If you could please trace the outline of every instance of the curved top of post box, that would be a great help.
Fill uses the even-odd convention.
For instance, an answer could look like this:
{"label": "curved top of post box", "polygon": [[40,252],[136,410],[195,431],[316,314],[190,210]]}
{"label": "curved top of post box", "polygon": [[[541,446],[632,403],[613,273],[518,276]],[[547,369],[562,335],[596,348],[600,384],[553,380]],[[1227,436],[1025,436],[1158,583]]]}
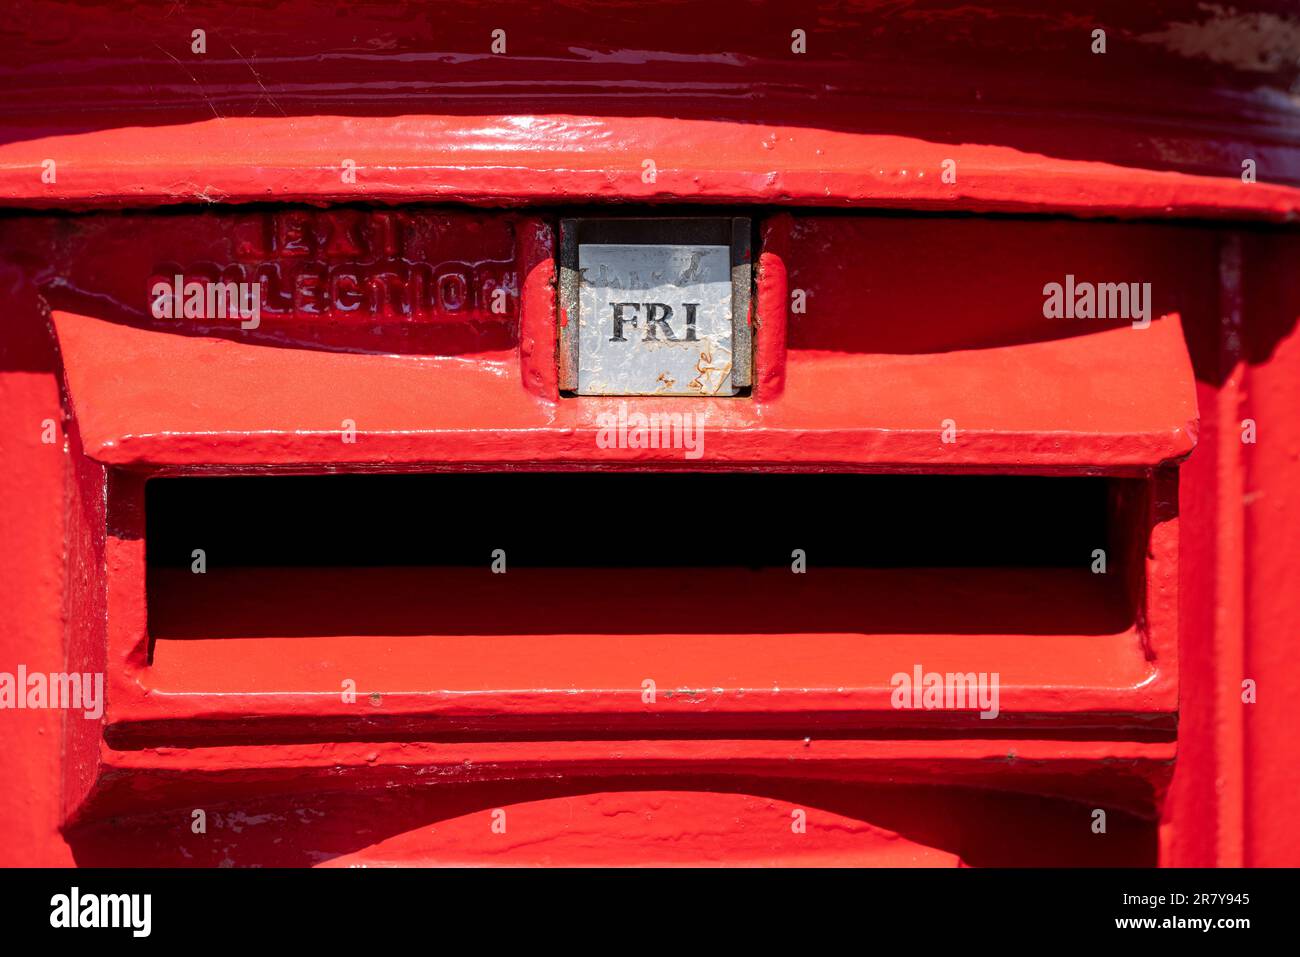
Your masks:
{"label": "curved top of post box", "polygon": [[[1100,0],[1055,11],[1037,3],[843,5],[823,18],[796,0],[750,6],[739,16],[725,4],[686,0],[669,17],[653,4],[625,5],[616,17],[578,1],[557,17],[549,6],[514,0],[437,10],[405,0],[338,13],[322,0],[294,0],[248,18],[236,5],[202,5],[182,24],[164,7],[135,6],[127,18],[111,5],[53,3],[13,23],[1,41],[0,206],[83,209],[184,203],[448,201],[487,205],[632,201],[1052,213],[1116,217],[1185,217],[1293,220],[1300,206],[1299,19],[1283,5],[1256,0],[1229,6],[1176,0],[1137,4]],[[432,28],[393,31],[394,23],[432,20]]]}
{"label": "curved top of post box", "polygon": [[[1300,189],[1284,180],[1243,182],[1239,173],[1212,175],[1055,157],[1001,145],[977,143],[948,144],[892,134],[679,118],[532,116],[423,116],[392,119],[323,117],[214,119],[176,126],[107,129],[0,144],[0,206],[82,209],[249,202],[452,202],[491,206],[585,202],[710,203],[1008,213],[1040,213],[1129,218],[1176,217],[1293,221],[1300,212]],[[58,156],[56,183],[41,183],[41,163]],[[343,181],[344,159],[356,166],[356,184]],[[1300,143],[1286,165],[1300,171]],[[956,183],[944,182],[945,163],[957,171]],[[646,157],[655,162],[654,179],[644,178]]]}

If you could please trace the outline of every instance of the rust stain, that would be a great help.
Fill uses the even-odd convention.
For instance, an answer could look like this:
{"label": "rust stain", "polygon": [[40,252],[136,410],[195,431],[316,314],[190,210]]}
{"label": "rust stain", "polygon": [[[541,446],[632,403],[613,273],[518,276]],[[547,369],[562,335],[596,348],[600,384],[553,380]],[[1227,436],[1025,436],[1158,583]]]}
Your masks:
{"label": "rust stain", "polygon": [[[732,369],[732,362],[728,360],[719,365],[713,365],[712,355],[711,351],[702,351],[696,365],[696,370],[701,374],[689,383],[689,389],[709,395],[715,395],[726,380]],[[714,373],[718,374],[716,381],[712,377]]]}

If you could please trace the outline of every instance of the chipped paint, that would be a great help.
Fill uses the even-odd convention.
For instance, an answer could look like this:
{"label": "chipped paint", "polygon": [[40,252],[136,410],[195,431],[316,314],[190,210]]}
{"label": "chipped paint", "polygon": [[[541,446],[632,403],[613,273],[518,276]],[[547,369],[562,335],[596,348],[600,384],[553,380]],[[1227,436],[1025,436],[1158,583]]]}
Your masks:
{"label": "chipped paint", "polygon": [[1137,39],[1143,43],[1157,44],[1182,57],[1207,60],[1243,71],[1269,74],[1295,72],[1300,65],[1300,19],[1268,12],[1240,12],[1235,8],[1212,4],[1200,4],[1206,18],[1196,22],[1184,21],[1170,22],[1166,29],[1139,35]]}

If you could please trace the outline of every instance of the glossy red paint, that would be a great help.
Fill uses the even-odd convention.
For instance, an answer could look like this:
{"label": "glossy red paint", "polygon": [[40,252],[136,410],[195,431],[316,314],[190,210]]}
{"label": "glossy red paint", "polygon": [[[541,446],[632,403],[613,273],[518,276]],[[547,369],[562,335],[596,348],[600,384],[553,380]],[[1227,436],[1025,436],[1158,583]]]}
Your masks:
{"label": "glossy red paint", "polygon": [[[0,554],[0,667],[104,669],[109,681],[103,723],[35,711],[0,714],[10,746],[0,751],[0,862],[57,864],[1296,864],[1296,752],[1285,711],[1300,674],[1288,649],[1300,611],[1286,581],[1294,562],[1297,277],[1300,137],[1287,44],[1296,16],[1284,5],[1227,11],[1183,2],[1044,13],[1034,5],[671,5],[599,17],[595,7],[354,5],[344,17],[306,2],[253,9],[51,4],[18,13],[4,43],[0,202],[21,209],[0,226],[5,549]],[[148,477],[275,472],[689,469],[1099,474],[1122,484],[1110,517],[1123,542],[1114,590],[1084,570],[821,570],[801,584],[808,615],[778,634],[774,588],[728,611],[733,626],[606,634],[607,607],[584,606],[561,635],[535,625],[563,589],[561,571],[511,572],[512,598],[463,571],[426,599],[417,572],[214,570],[205,578],[163,573],[149,609],[142,495]],[[693,404],[708,416],[709,455],[696,465],[665,449],[600,449],[596,417],[617,402],[559,398],[555,368],[554,225],[561,212],[618,202],[725,205],[757,222],[756,375],[753,396]],[[147,290],[171,266],[262,275],[283,304],[254,331],[152,319]],[[1003,671],[1007,719],[904,714],[889,707],[888,675],[922,661],[928,668]],[[1042,286],[1067,275],[1153,283],[1152,326],[1042,319]],[[230,638],[257,608],[289,599],[301,630]],[[497,608],[492,635],[421,631],[421,621]],[[343,582],[374,603],[387,634],[360,624]],[[327,662],[356,671],[359,703],[344,706]],[[664,675],[652,721],[640,697],[642,672]],[[208,29],[210,55],[187,57],[192,27]],[[120,212],[172,203],[220,204],[221,209]],[[496,25],[508,31],[510,55],[487,52]],[[1104,59],[1087,51],[1098,24],[1111,42]],[[806,59],[790,54],[793,28],[808,30]],[[1107,835],[1090,833],[1094,807],[1110,811]],[[1241,704],[1242,679],[1259,681],[1259,704]],[[1242,444],[1241,419],[1255,419],[1260,441]],[[190,830],[194,808],[210,814],[206,836]],[[841,630],[843,617],[871,619],[873,631]],[[1259,182],[1242,182],[1242,159],[1256,161]],[[982,615],[1006,626],[970,633]],[[960,440],[938,438],[950,417]]]}
{"label": "glossy red paint", "polygon": [[[1031,0],[976,6],[922,0],[895,4],[674,2],[652,15],[636,7],[615,12],[578,2],[553,10],[522,0],[467,7],[396,2],[349,4],[346,14],[316,0],[244,10],[215,3],[188,4],[183,17],[149,4],[47,4],[15,25],[5,62],[7,142],[0,146],[0,194],[10,205],[72,207],[180,202],[441,200],[493,204],[587,201],[728,202],[1058,212],[1130,217],[1176,213],[1209,217],[1294,218],[1300,193],[1300,146],[1291,91],[1298,69],[1285,2],[1219,9],[1181,0],[1146,9],[1116,0],[1048,14]],[[1107,53],[1092,54],[1092,30],[1107,30]],[[193,53],[192,29],[207,29],[207,52]],[[47,157],[60,163],[55,183],[40,179]],[[1245,159],[1256,161],[1258,182],[1241,182]],[[506,54],[492,52],[494,29],[505,30]],[[357,183],[342,182],[346,159],[356,162]],[[957,182],[942,178],[946,159],[956,161]],[[795,29],[805,32],[806,53],[793,52]],[[644,160],[656,163],[653,183],[642,180]]]}
{"label": "glossy red paint", "polygon": [[[1290,182],[1242,183],[1239,170],[1212,176],[1034,156],[1004,146],[932,142],[916,137],[673,118],[527,115],[503,131],[496,117],[425,117],[413,120],[309,118],[292,123],[263,118],[209,120],[169,128],[69,134],[0,147],[0,197],[13,206],[80,209],[166,203],[253,202],[467,202],[486,206],[565,203],[576,197],[593,202],[737,203],[1022,213],[1064,212],[1081,215],[1131,218],[1164,215],[1292,221],[1300,210],[1300,190]],[[62,158],[64,170],[53,189],[40,184],[43,156],[52,153]],[[356,164],[361,185],[343,184],[345,158]],[[944,163],[950,159],[959,171],[957,184],[942,183]],[[655,162],[655,180],[643,180],[647,159]],[[1004,171],[1017,166],[1016,184],[1009,183]],[[195,153],[204,157],[202,171],[192,167]],[[102,157],[141,157],[128,163]]]}
{"label": "glossy red paint", "polygon": [[[1149,827],[1141,818],[1117,810],[1109,819],[1114,840],[1103,848],[1076,832],[1077,806],[1068,801],[986,790],[847,784],[825,781],[791,783],[771,776],[712,777],[691,773],[692,789],[681,790],[682,773],[636,778],[573,777],[565,781],[512,779],[509,785],[463,782],[394,792],[376,789],[299,796],[296,810],[266,798],[266,781],[216,803],[213,789],[205,789],[211,827],[204,837],[174,826],[175,811],[152,812],[83,830],[77,840],[78,860],[90,866],[120,861],[122,844],[129,842],[140,864],[236,867],[253,844],[266,866],[405,866],[433,860],[451,865],[568,866],[777,866],[989,866],[1034,863],[1050,866],[1065,857],[1082,864],[1146,865],[1156,858]],[[805,833],[794,832],[797,812],[804,812]],[[505,833],[492,833],[493,820],[504,820]],[[1014,848],[1005,838],[1017,834]]]}
{"label": "glossy red paint", "polygon": [[[405,337],[406,353],[358,352],[394,321],[415,332],[453,322],[479,329],[479,318],[411,315],[336,324],[321,310],[294,308],[240,343],[233,328],[184,330],[144,311],[151,299],[124,277],[158,277],[155,249],[190,245],[231,255],[232,226],[213,214],[144,222],[103,278],[75,273],[50,290],[52,309],[73,433],[82,542],[73,559],[78,643],[107,650],[109,701],[101,742],[78,724],[66,793],[69,832],[207,794],[209,761],[278,789],[305,776],[316,788],[412,787],[470,762],[502,781],[575,774],[704,774],[717,767],[803,779],[981,786],[1100,801],[1138,815],[1153,813],[1172,770],[1177,693],[1176,462],[1193,447],[1195,410],[1180,313],[1195,314],[1198,288],[1178,267],[1207,247],[1200,231],[1073,224],[868,221],[789,216],[761,225],[758,392],[752,399],[710,401],[710,466],[880,470],[893,462],[931,470],[1126,475],[1111,518],[1129,544],[1113,556],[1121,590],[1085,568],[1052,570],[821,572],[782,598],[810,610],[773,632],[784,606],[714,606],[727,631],[678,634],[672,614],[629,635],[607,632],[619,605],[585,602],[577,619],[539,632],[534,610],[561,593],[571,573],[516,570],[506,591],[484,570],[229,570],[158,572],[146,608],[143,489],[148,476],[222,472],[479,468],[684,467],[673,450],[601,449],[595,416],[613,402],[540,395],[542,350],[554,355],[555,317],[545,261],[554,226],[535,216],[491,227],[528,242],[505,258],[524,279],[519,325],[547,346],[524,353],[494,348],[498,320],[460,355],[428,355],[425,338]],[[1129,256],[1164,289],[1149,328],[1042,319],[1040,281],[1071,267],[1104,273]],[[991,737],[977,715],[917,715],[892,708],[890,677],[923,661],[930,669],[1001,673],[1004,716]],[[966,257],[918,302],[921,266],[884,262],[891,244],[947,255],[980,237],[990,258]],[[97,219],[86,236],[34,219],[28,224],[88,263],[115,222]],[[845,248],[889,267],[866,291],[832,267]],[[994,280],[994,251],[1016,255],[1035,278],[1028,295],[1010,278]],[[766,320],[796,282],[815,290],[805,310]],[[905,334],[855,321],[860,312],[913,314]],[[709,588],[736,595],[780,589],[709,573]],[[648,737],[642,678],[664,683]],[[982,317],[978,333],[951,319],[955,297]],[[473,630],[468,609],[498,607],[489,636]],[[359,707],[336,692],[340,672],[373,700]],[[963,416],[957,443],[939,436],[947,413]],[[1013,388],[993,387],[995,369],[1017,369]],[[245,637],[243,624],[269,613],[263,633]],[[357,422],[356,443],[325,424]],[[354,601],[393,612],[350,616]],[[947,616],[930,608],[937,591],[953,603]],[[420,622],[464,619],[429,635]],[[315,763],[320,740],[330,740],[327,767]],[[912,392],[898,393],[899,370],[908,369]],[[1143,403],[1126,392],[1145,373]],[[329,213],[316,213],[315,225],[331,234]],[[827,442],[838,426],[857,437]],[[973,644],[971,622],[990,621]],[[865,639],[852,621],[873,622]],[[989,396],[981,410],[963,396]]]}
{"label": "glossy red paint", "polygon": [[[141,467],[335,465],[419,467],[436,463],[489,465],[681,462],[680,449],[600,450],[598,416],[618,409],[618,400],[587,397],[561,401],[554,382],[553,224],[543,219],[382,213],[420,236],[474,228],[475,240],[492,233],[492,268],[439,262],[437,253],[364,268],[401,286],[377,288],[387,308],[437,293],[418,276],[479,275],[463,310],[334,314],[324,306],[339,275],[356,276],[362,267],[293,258],[267,261],[264,249],[238,256],[230,238],[247,230],[272,237],[278,227],[272,216],[110,217],[71,234],[49,221],[34,220],[26,241],[48,236],[44,257],[88,264],[60,278],[48,294],[71,402],[88,455],[108,465]],[[1188,258],[1207,257],[1207,235],[1146,226],[1003,223],[992,229],[995,241],[970,251],[984,224],[943,220],[845,220],[803,215],[762,227],[770,245],[760,252],[757,391],[754,401],[710,400],[693,406],[708,417],[711,463],[1045,470],[1149,468],[1184,457],[1195,441],[1192,373],[1180,328],[1183,313],[1204,315],[1204,283],[1183,273]],[[315,283],[249,331],[234,321],[151,320],[149,288],[177,270],[226,279],[262,275],[273,294],[290,274]],[[1074,270],[1082,276],[1151,276],[1151,329],[1126,321],[1044,319],[1042,287]],[[352,214],[314,214],[322,237],[357,228]],[[807,314],[787,318],[789,294],[800,285],[809,288]],[[865,289],[857,282],[859,257],[879,265],[883,274]],[[509,312],[493,316],[484,306],[500,283]],[[954,420],[961,441],[942,443],[938,434],[945,420]],[[355,422],[357,442],[340,442],[342,422]],[[904,319],[867,325],[861,315]],[[1009,256],[1024,272],[1003,273]],[[1135,379],[1143,382],[1140,402],[1130,391]],[[518,307],[525,335],[512,322]]]}

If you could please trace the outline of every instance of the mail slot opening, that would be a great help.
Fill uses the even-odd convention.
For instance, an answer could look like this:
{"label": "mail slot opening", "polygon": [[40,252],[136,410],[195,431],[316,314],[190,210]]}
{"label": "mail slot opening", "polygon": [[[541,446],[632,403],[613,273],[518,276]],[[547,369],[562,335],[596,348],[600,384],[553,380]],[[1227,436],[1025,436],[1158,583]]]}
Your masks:
{"label": "mail slot opening", "polygon": [[328,636],[387,636],[409,641],[455,635],[714,635],[838,633],[1111,634],[1133,625],[1135,592],[1131,585],[1138,523],[1124,517],[1141,481],[1103,478],[774,474],[512,473],[163,478],[146,483],[147,615],[156,666],[196,653],[187,643],[252,638],[284,643],[285,652],[309,660],[311,643],[286,640]]}

